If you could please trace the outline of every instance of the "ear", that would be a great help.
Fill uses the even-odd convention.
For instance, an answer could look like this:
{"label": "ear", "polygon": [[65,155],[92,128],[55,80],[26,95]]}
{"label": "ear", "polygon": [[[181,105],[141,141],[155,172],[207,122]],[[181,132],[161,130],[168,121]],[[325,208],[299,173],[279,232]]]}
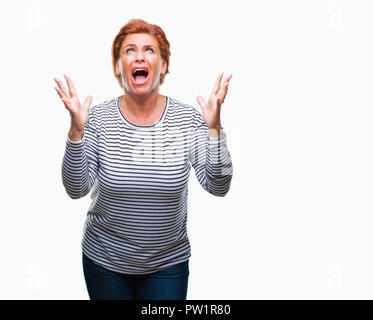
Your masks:
{"label": "ear", "polygon": [[119,65],[119,58],[115,64],[115,72],[117,76],[121,76],[121,71]]}
{"label": "ear", "polygon": [[162,60],[161,74],[165,74],[167,69],[167,62],[164,60]]}

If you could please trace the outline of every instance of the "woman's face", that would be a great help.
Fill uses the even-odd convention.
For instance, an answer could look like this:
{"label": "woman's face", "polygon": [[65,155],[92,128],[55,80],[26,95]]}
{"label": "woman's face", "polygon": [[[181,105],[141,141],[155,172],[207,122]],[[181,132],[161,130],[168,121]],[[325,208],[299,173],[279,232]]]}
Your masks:
{"label": "woman's face", "polygon": [[166,73],[167,64],[161,57],[157,41],[152,35],[144,33],[128,34],[121,45],[120,54],[116,68],[117,75],[121,75],[124,87],[128,92],[138,96],[147,96],[155,89],[159,89],[160,75]]}

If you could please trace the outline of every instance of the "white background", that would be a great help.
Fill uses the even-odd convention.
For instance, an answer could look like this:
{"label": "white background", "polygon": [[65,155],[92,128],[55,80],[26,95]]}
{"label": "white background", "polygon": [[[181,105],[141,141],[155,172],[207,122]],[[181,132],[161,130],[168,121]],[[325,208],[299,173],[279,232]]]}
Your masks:
{"label": "white background", "polygon": [[310,1],[234,1],[201,0],[175,1],[8,1],[0,3],[1,63],[1,142],[0,299],[88,299],[81,264],[81,241],[85,216],[90,203],[90,196],[75,201],[68,197],[62,185],[61,170],[70,117],[55,91],[53,77],[63,78],[63,72],[71,76],[81,100],[92,94],[94,105],[122,94],[111,68],[111,44],[120,28],[132,18],[142,18],[163,28],[171,44],[170,72],[159,92],[198,107],[195,97],[201,95],[207,98],[219,72],[234,73],[222,112],[222,123],[226,131],[234,168],[231,190],[225,198],[214,197],[203,190],[192,171],[189,185],[188,230],[192,248],[188,299],[373,299],[373,228],[373,153],[372,146],[373,94],[372,1]]}

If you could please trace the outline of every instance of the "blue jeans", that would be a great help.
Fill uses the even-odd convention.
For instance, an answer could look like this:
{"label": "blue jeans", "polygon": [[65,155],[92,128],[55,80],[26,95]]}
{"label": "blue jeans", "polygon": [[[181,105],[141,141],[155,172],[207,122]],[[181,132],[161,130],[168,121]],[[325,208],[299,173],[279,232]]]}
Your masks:
{"label": "blue jeans", "polygon": [[105,300],[103,299],[115,300],[119,299],[124,300],[186,300],[189,272],[189,260],[154,273],[141,275],[131,275],[114,272],[107,269],[96,264],[83,253],[82,259],[83,265],[83,270],[87,289],[91,300]]}

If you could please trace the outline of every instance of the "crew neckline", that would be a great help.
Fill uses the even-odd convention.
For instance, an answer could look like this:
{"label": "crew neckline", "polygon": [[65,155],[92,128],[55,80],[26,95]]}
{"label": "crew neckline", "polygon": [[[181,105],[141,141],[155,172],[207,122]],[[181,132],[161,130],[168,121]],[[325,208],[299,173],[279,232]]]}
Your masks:
{"label": "crew neckline", "polygon": [[150,129],[161,124],[166,116],[169,104],[169,98],[170,97],[166,96],[166,102],[161,116],[154,124],[150,125],[138,125],[133,123],[126,119],[122,112],[121,111],[119,105],[119,100],[121,96],[118,96],[116,99],[116,107],[120,117],[121,117],[126,124],[130,126],[138,129],[141,128],[146,129]]}

